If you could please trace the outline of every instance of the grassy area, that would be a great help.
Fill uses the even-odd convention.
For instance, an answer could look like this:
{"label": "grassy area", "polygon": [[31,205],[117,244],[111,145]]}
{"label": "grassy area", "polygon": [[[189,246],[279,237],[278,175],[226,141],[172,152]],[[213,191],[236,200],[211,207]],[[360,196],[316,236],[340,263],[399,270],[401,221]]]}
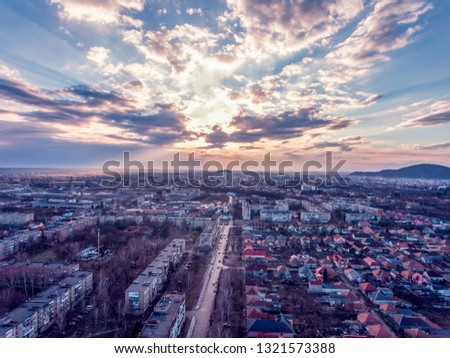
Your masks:
{"label": "grassy area", "polygon": [[47,250],[31,258],[31,261],[34,262],[51,262],[55,261],[56,257],[56,256],[52,250]]}

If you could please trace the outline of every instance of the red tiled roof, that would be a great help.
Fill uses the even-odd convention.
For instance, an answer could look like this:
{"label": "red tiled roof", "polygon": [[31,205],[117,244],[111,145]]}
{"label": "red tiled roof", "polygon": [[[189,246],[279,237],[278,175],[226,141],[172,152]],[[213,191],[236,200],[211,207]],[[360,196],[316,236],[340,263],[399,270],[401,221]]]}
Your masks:
{"label": "red tiled roof", "polygon": [[375,324],[377,325],[370,325],[366,327],[368,333],[376,338],[394,338],[394,336],[390,333],[388,329],[387,329],[383,326],[379,324]]}
{"label": "red tiled roof", "polygon": [[386,313],[398,313],[399,311],[396,307],[391,304],[381,304],[380,307],[381,310]]}
{"label": "red tiled roof", "polygon": [[359,285],[364,292],[375,292],[377,290],[374,285],[373,285],[369,282],[364,282]]}
{"label": "red tiled roof", "polygon": [[263,312],[261,309],[252,307],[247,309],[247,319],[262,319],[271,321],[275,321],[276,320],[276,316]]}
{"label": "red tiled roof", "polygon": [[444,336],[428,334],[419,328],[406,328],[408,329],[404,329],[404,332],[408,337],[413,338],[444,338]]}
{"label": "red tiled roof", "polygon": [[357,320],[361,323],[368,324],[378,324],[379,322],[379,320],[370,312],[364,312],[366,313],[362,313],[358,314]]}
{"label": "red tiled roof", "polygon": [[246,289],[246,294],[249,295],[256,295],[260,293],[260,291],[257,287],[253,286],[247,286]]}

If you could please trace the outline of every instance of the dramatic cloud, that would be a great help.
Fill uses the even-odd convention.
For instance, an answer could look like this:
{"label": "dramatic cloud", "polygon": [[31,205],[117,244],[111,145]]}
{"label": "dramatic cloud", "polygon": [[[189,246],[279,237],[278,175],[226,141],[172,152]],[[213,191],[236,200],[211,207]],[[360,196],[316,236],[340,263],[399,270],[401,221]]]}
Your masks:
{"label": "dramatic cloud", "polygon": [[331,141],[321,141],[314,143],[314,145],[304,148],[305,150],[324,149],[332,148],[336,148],[343,152],[347,152],[351,151],[358,145],[366,143],[359,135],[355,137],[349,137],[340,139],[337,141],[329,142]]}
{"label": "dramatic cloud", "polygon": [[432,104],[428,104],[425,108],[418,111],[410,114],[406,117],[407,119],[403,122],[396,126],[396,128],[416,127],[431,126],[446,124],[450,123],[450,101],[438,101]]}
{"label": "dramatic cloud", "polygon": [[159,30],[153,31],[147,31],[143,37],[129,40],[137,45],[139,50],[149,59],[153,61],[170,64],[176,73],[185,71],[189,65],[197,63],[209,55],[216,46],[219,36],[212,33],[209,29],[187,24],[175,26],[172,30],[162,26]]}
{"label": "dramatic cloud", "polygon": [[59,11],[59,15],[64,19],[90,22],[103,24],[120,23],[130,26],[138,27],[142,26],[142,22],[124,14],[134,11],[141,12],[144,8],[145,0],[50,0],[50,4],[57,4]]}
{"label": "dramatic cloud", "polygon": [[272,52],[290,53],[303,48],[307,48],[315,44],[326,44],[328,39],[351,20],[357,16],[363,8],[363,0],[346,0],[312,1],[304,0],[282,1],[234,0],[227,0],[233,12],[228,16],[232,19],[237,19],[246,31],[245,40],[248,47],[254,49],[258,48],[268,49]]}
{"label": "dramatic cloud", "polygon": [[20,77],[19,72],[15,70],[4,64],[0,63],[0,78],[13,79],[11,80],[17,79]]}
{"label": "dramatic cloud", "polygon": [[415,149],[434,151],[437,150],[449,149],[450,147],[450,142],[445,142],[447,143],[432,144],[430,145],[414,146]]}
{"label": "dramatic cloud", "polygon": [[[136,103],[116,92],[96,90],[84,85],[79,85],[63,89],[59,91],[46,91],[32,87],[24,83],[4,79],[0,79],[0,99],[7,103],[13,104],[20,109],[0,109],[1,112],[18,116],[29,124],[51,126],[52,137],[68,140],[91,141],[104,141],[105,137],[113,139],[120,139],[132,143],[165,144],[182,141],[184,137],[188,138],[192,135],[184,129],[188,118],[181,114],[175,106],[163,104],[157,105],[150,110],[136,107]],[[5,126],[0,131],[5,134]],[[139,86],[138,82],[133,85]]]}
{"label": "dramatic cloud", "polygon": [[87,56],[87,58],[95,63],[100,66],[105,65],[109,57],[110,51],[110,50],[103,47],[93,47],[89,49]]}
{"label": "dramatic cloud", "polygon": [[322,117],[316,109],[299,109],[301,110],[281,113],[277,115],[270,115],[261,117],[247,116],[235,116],[231,122],[231,127],[235,129],[230,133],[224,132],[222,128],[218,126],[213,127],[211,132],[205,136],[205,140],[213,148],[222,148],[228,143],[255,143],[264,139],[271,140],[280,140],[298,138],[302,136],[306,132],[317,129],[330,130],[341,129],[350,125],[351,121],[344,119],[333,117]]}
{"label": "dramatic cloud", "polygon": [[413,119],[413,120],[408,121],[403,125],[400,126],[403,127],[426,126],[430,126],[443,124],[450,123],[450,110],[445,112],[433,113],[433,114]]}
{"label": "dramatic cloud", "polygon": [[53,102],[50,97],[43,94],[39,94],[35,92],[32,88],[28,88],[22,84],[15,81],[0,78],[0,98],[8,101],[16,102],[31,106],[35,105],[38,106],[51,106]]}
{"label": "dramatic cloud", "polygon": [[[292,157],[292,149],[297,147],[315,154],[326,149],[335,149],[355,159],[361,153],[358,163],[369,163],[382,147],[386,154],[413,148],[416,155],[441,156],[447,143],[413,146],[419,142],[405,135],[418,131],[390,130],[411,127],[426,127],[429,133],[436,127],[446,129],[450,121],[450,104],[448,100],[448,69],[438,60],[431,66],[430,56],[448,57],[443,30],[432,25],[446,23],[430,0],[225,0],[207,6],[191,0],[182,3],[140,0],[49,0],[39,11],[41,19],[33,19],[37,12],[29,11],[19,22],[19,14],[11,11],[10,31],[0,34],[0,46],[5,49],[0,66],[0,115],[2,139],[0,145],[6,149],[16,137],[21,144],[36,134],[36,146],[48,139],[52,146],[67,142],[73,148],[76,143],[105,145],[111,147],[124,145],[154,150],[197,150],[206,156],[220,153],[225,158],[268,150]],[[10,4],[0,4],[7,14]],[[450,9],[445,3],[438,8]],[[435,142],[446,141],[437,136]],[[407,98],[405,92],[415,94]]]}
{"label": "dramatic cloud", "polygon": [[373,12],[359,23],[355,31],[345,40],[337,46],[335,50],[328,54],[326,57],[331,63],[337,66],[335,69],[339,75],[335,79],[336,82],[347,82],[355,76],[360,76],[364,74],[378,62],[389,60],[387,53],[405,46],[412,41],[414,34],[421,29],[421,25],[415,25],[421,16],[432,9],[432,5],[424,1],[394,0],[383,0],[375,3]]}

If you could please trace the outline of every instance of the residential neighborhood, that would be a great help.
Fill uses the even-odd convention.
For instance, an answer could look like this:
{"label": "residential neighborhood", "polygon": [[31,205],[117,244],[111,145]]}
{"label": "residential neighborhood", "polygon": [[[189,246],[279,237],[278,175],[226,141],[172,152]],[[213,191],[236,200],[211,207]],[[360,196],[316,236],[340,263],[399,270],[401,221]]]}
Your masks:
{"label": "residential neighborhood", "polygon": [[162,188],[141,188],[137,186],[105,190],[100,184],[101,177],[90,175],[61,177],[8,175],[0,176],[0,253],[0,337],[45,337],[49,336],[92,337],[243,337],[267,338],[314,337],[450,337],[450,189],[446,181],[386,179],[349,177],[349,187],[303,186],[288,188],[282,185],[276,186],[199,188],[168,185]]}

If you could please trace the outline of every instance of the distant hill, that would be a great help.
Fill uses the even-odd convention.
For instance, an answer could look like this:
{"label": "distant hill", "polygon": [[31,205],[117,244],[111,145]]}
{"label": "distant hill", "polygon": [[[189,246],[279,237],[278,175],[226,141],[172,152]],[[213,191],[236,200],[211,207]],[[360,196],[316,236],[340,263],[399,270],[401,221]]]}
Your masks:
{"label": "distant hill", "polygon": [[445,179],[450,180],[450,168],[445,166],[438,165],[432,164],[420,164],[397,169],[393,169],[383,170],[376,172],[354,172],[349,175],[356,176],[364,176],[390,178],[399,178],[422,179]]}

